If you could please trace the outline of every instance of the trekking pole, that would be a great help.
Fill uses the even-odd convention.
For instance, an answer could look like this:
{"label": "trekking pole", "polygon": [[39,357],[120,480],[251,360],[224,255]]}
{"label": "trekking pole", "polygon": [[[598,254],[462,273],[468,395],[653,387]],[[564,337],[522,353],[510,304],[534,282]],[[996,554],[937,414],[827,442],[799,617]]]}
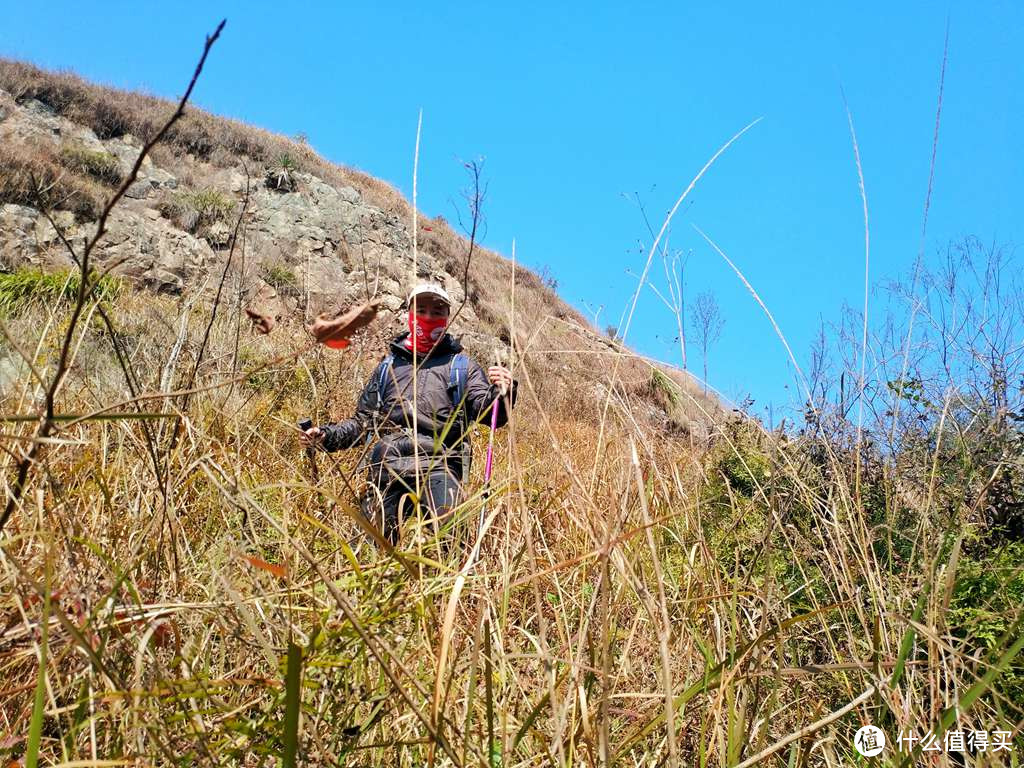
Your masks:
{"label": "trekking pole", "polygon": [[493,465],[493,455],[494,435],[497,429],[498,407],[505,388],[501,388],[498,395],[492,404],[492,410],[490,424],[490,431],[486,456],[484,478],[483,502],[481,510],[478,532],[478,540],[482,537],[486,515],[486,511]]}
{"label": "trekking pole", "polygon": [[[310,475],[312,484],[316,490],[316,495],[317,505],[323,517],[328,513],[329,507],[327,500],[319,488],[319,475],[316,457],[317,448],[316,443],[312,443],[306,446],[305,451],[310,467]],[[297,426],[304,432],[313,426],[312,421],[308,418],[298,422]]]}
{"label": "trekking pole", "polygon": [[[319,485],[318,471],[316,459],[316,448],[315,444],[311,443],[305,447],[305,452],[309,462],[311,470],[311,478],[314,484]],[[313,424],[311,419],[307,418],[297,423],[298,428],[304,432],[311,428]]]}

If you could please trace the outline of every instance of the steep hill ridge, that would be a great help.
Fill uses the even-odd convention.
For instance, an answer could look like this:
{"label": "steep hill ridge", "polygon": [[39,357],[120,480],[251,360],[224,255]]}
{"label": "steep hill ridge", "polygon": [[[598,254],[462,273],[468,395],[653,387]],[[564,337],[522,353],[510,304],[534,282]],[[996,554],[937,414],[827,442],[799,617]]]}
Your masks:
{"label": "steep hill ridge", "polygon": [[[467,244],[439,219],[418,222],[423,271],[469,302],[454,328],[480,356],[494,343],[512,349],[520,396],[504,429],[471,428],[474,456],[460,502],[440,527],[412,492],[397,549],[376,538],[364,458],[372,441],[334,453],[304,452],[295,423],[345,416],[401,317],[400,295],[411,274],[411,210],[394,189],[324,161],[304,145],[194,110],[158,146],[94,255],[124,276],[85,295],[57,232],[80,244],[144,138],[171,112],[167,103],[0,60],[0,387],[4,489],[0,524],[0,764],[235,766],[789,765],[861,765],[865,722],[918,746],[902,762],[915,762],[933,734],[967,733],[1020,752],[1024,694],[1024,549],[1021,378],[1018,268],[998,252],[962,251],[952,272],[922,270],[901,315],[874,320],[864,348],[858,329],[817,350],[821,397],[800,428],[768,433],[755,418],[720,422],[707,442],[685,440],[717,412],[686,377],[642,359],[586,325],[537,276],[483,250],[466,267]],[[387,304],[385,317],[342,353],[314,344],[304,324],[314,312],[375,293]],[[246,303],[281,317],[271,334],[246,333]],[[977,293],[933,290],[958,268],[984,282]],[[913,318],[960,318],[959,330]]]}
{"label": "steep hill ridge", "polygon": [[[244,206],[233,270],[242,299],[284,322],[305,319],[374,293],[386,308],[381,337],[400,329],[401,299],[413,272],[412,208],[396,189],[362,173],[326,162],[304,143],[190,108],[143,164],[139,177],[115,211],[94,257],[96,265],[159,293],[178,295],[214,289],[228,257],[233,229]],[[49,269],[70,268],[74,264],[41,208],[49,208],[55,224],[72,243],[85,241],[104,202],[129,169],[143,143],[173,110],[169,101],[90,84],[73,75],[47,72],[24,63],[0,59],[0,232],[0,267],[9,272],[30,265]],[[461,307],[456,330],[473,353],[490,357],[495,347],[507,346],[516,327],[516,349],[541,378],[589,382],[581,394],[602,391],[594,375],[619,347],[606,339],[532,271],[516,266],[514,292],[511,261],[475,245],[467,268],[470,243],[441,218],[419,216],[416,274],[442,283]],[[666,369],[659,374],[630,354],[622,370],[623,391],[649,401],[651,419],[685,431],[718,407],[684,374]],[[674,379],[678,393],[664,386]]]}

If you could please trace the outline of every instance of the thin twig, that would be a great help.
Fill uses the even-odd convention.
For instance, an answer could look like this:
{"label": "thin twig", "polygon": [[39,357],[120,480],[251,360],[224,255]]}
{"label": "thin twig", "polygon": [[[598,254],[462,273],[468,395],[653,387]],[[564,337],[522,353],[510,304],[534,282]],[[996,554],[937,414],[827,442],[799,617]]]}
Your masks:
{"label": "thin twig", "polygon": [[[49,436],[54,427],[54,411],[56,396],[69,368],[72,343],[86,304],[98,286],[101,277],[91,281],[89,273],[90,257],[97,244],[106,232],[107,221],[113,209],[135,181],[145,159],[152,149],[181,117],[213,45],[217,40],[226,23],[223,19],[213,33],[206,38],[204,48],[190,82],[175,111],[162,127],[143,147],[127,176],[103,209],[98,219],[96,231],[86,244],[78,261],[81,272],[76,301],[63,340],[52,380],[46,390],[44,411],[35,437],[44,438]],[[18,464],[7,502],[0,518],[0,534],[14,511],[19,504],[23,495],[30,470],[34,464],[44,443],[36,441]]]}

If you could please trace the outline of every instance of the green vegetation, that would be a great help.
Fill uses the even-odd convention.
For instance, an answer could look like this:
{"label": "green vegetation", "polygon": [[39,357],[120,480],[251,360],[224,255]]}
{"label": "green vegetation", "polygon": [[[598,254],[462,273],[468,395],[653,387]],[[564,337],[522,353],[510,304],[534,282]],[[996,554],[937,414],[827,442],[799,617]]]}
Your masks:
{"label": "green vegetation", "polygon": [[273,264],[268,266],[264,265],[260,271],[261,278],[281,295],[297,296],[301,290],[299,280],[294,271],[286,265],[280,264]]}
{"label": "green vegetation", "polygon": [[[74,301],[79,291],[80,274],[75,271],[46,271],[35,268],[23,268],[13,272],[0,273],[0,314],[11,315],[25,311],[30,305],[53,306],[68,302]],[[93,293],[93,299],[101,301],[114,301],[123,291],[123,283],[119,278],[108,275],[101,278]]]}
{"label": "green vegetation", "polygon": [[236,201],[231,195],[213,188],[202,188],[204,189],[180,191],[167,195],[158,206],[163,215],[175,222],[177,226],[189,232],[202,234],[204,230],[213,224],[227,221],[236,206]]}
{"label": "green vegetation", "polygon": [[674,407],[680,404],[682,396],[679,386],[667,375],[657,368],[651,367],[650,388],[655,397]]}
{"label": "green vegetation", "polygon": [[[948,617],[950,627],[954,635],[988,662],[997,655],[1006,642],[1008,634],[1014,631],[1014,621],[1024,603],[1024,542],[1013,541],[1000,546],[996,552],[987,551],[969,554],[959,566]],[[1024,707],[1024,659],[1018,658],[1007,671],[1000,687],[1011,704],[1018,708]]]}
{"label": "green vegetation", "polygon": [[297,174],[299,169],[298,163],[291,155],[286,153],[279,156],[273,164],[268,167],[265,176],[265,183],[268,188],[281,192],[294,192],[298,186]]}
{"label": "green vegetation", "polygon": [[107,185],[115,186],[121,183],[123,176],[118,159],[112,154],[102,151],[91,150],[78,146],[63,146],[60,152],[60,160],[63,165],[73,172],[86,174]]}
{"label": "green vegetation", "polygon": [[188,206],[196,212],[200,226],[222,221],[226,221],[229,215],[235,209],[236,202],[231,196],[216,189],[207,188],[191,192],[182,193],[181,200]]}
{"label": "green vegetation", "polygon": [[686,373],[678,373],[679,380],[657,367],[652,366],[646,379],[634,388],[636,393],[664,412],[666,418],[665,427],[674,434],[689,434],[694,422],[704,423],[712,417],[713,411],[708,411],[702,402],[695,399],[694,394],[686,388],[682,382],[686,378]]}

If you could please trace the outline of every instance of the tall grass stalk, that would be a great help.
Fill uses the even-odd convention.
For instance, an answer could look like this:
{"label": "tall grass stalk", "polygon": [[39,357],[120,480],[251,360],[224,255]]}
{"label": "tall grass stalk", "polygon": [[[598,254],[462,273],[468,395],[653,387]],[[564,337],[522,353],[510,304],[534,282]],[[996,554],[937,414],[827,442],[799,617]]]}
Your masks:
{"label": "tall grass stalk", "polygon": [[[325,400],[352,397],[336,367],[370,373],[375,350],[356,352],[331,363],[306,355],[299,376],[282,367],[260,386],[241,385],[224,401],[235,340],[233,318],[222,317],[210,329],[208,347],[213,361],[191,398],[180,448],[160,458],[176,513],[165,518],[140,420],[62,421],[60,436],[78,447],[51,446],[48,475],[35,476],[45,515],[17,516],[0,550],[4,582],[5,728],[28,735],[39,667],[33,648],[32,602],[52,595],[49,673],[55,706],[42,709],[39,759],[93,759],[115,759],[242,764],[254,754],[280,755],[295,746],[297,762],[476,765],[554,763],[730,765],[783,758],[803,766],[850,757],[852,732],[863,720],[884,723],[888,731],[929,724],[978,684],[958,722],[982,728],[1005,722],[1013,699],[999,681],[1014,671],[1013,637],[999,641],[981,664],[969,635],[956,635],[943,608],[960,599],[959,561],[975,556],[917,531],[939,522],[944,486],[943,441],[922,458],[919,522],[892,532],[852,491],[851,463],[841,440],[821,454],[811,438],[782,441],[751,423],[721,424],[708,452],[662,436],[635,413],[629,397],[615,398],[593,493],[587,482],[598,432],[595,422],[538,396],[528,365],[522,369],[520,403],[496,467],[485,536],[461,549],[427,526],[407,526],[401,551],[391,552],[365,538],[347,483],[357,457],[324,456],[319,487],[311,485],[293,435],[266,412],[288,424],[307,409],[313,389]],[[89,325],[59,408],[82,414],[119,399],[117,380],[77,387],[91,360],[113,355],[101,326]],[[156,387],[174,338],[149,335],[134,363],[144,389]],[[242,339],[243,359],[280,358],[300,336],[286,326],[278,337]],[[126,294],[108,308],[116,328],[132,324],[168,301]],[[887,507],[911,491],[910,478],[882,480],[867,462],[864,491],[878,489]],[[41,541],[50,535],[57,553],[52,588],[44,587]],[[12,333],[47,327],[38,307],[13,321]],[[282,666],[291,642],[302,650],[302,683]],[[474,492],[455,515],[473,528],[483,499]],[[185,328],[197,343],[206,331],[206,319],[194,315]],[[43,348],[54,339],[69,308],[58,307]],[[877,552],[890,537],[907,543],[903,554]],[[182,581],[168,580],[177,546]],[[72,740],[62,738],[78,712]]]}
{"label": "tall grass stalk", "polygon": [[[142,293],[123,292],[106,302],[29,301],[4,321],[5,358],[22,360],[0,389],[10,519],[0,542],[0,757],[48,764],[264,765],[481,766],[576,765],[823,766],[856,763],[852,734],[865,722],[882,726],[892,743],[900,730],[1009,729],[1019,748],[1024,689],[1020,631],[1024,579],[1018,528],[1022,396],[1012,388],[1024,365],[1017,343],[1021,304],[997,300],[1007,282],[983,280],[967,327],[1002,329],[985,340],[919,321],[906,365],[903,334],[870,335],[868,352],[882,362],[858,393],[870,418],[852,421],[843,383],[863,362],[863,318],[853,317],[834,345],[847,359],[837,371],[816,370],[804,380],[809,404],[801,427],[778,433],[743,415],[729,418],[683,385],[672,390],[709,427],[707,441],[671,436],[650,418],[652,367],[616,348],[614,365],[601,367],[607,350],[579,344],[587,329],[545,311],[527,334],[516,323],[542,306],[512,265],[504,290],[512,295],[509,335],[521,396],[499,451],[482,536],[459,539],[458,530],[475,529],[484,502],[478,461],[465,499],[443,530],[412,518],[395,549],[358,513],[358,454],[323,454],[313,483],[291,425],[312,409],[342,414],[378,361],[379,348],[357,345],[332,358],[313,352],[301,324],[286,320],[270,337],[239,338],[236,319]],[[17,484],[25,445],[46,447]],[[990,253],[978,276],[1015,274]],[[553,352],[574,388],[551,387]],[[930,367],[926,349],[948,348],[947,369]],[[46,390],[58,359],[62,384]],[[768,307],[733,266],[770,319]]]}

